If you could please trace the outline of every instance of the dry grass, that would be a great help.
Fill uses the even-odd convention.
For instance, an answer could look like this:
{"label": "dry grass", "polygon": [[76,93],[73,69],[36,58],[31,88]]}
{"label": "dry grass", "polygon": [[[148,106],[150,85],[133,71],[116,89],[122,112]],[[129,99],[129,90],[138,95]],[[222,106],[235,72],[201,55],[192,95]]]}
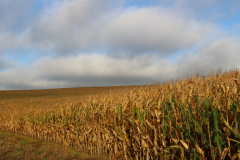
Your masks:
{"label": "dry grass", "polygon": [[210,74],[207,78],[197,75],[193,78],[189,78],[180,82],[160,84],[145,86],[109,94],[93,95],[78,101],[73,101],[62,106],[56,107],[46,110],[39,109],[25,113],[21,111],[16,106],[16,113],[9,118],[10,113],[7,112],[7,106],[2,111],[0,117],[0,128],[7,131],[15,132],[43,140],[53,142],[82,151],[92,154],[100,154],[112,159],[119,158],[123,158],[127,159],[131,158],[140,159],[172,159],[176,158],[183,159],[230,159],[239,158],[240,142],[239,123],[240,125],[239,105],[240,85],[239,81],[240,77],[237,70],[222,74],[220,70],[214,77]]}
{"label": "dry grass", "polygon": [[31,160],[35,159],[48,160],[58,160],[62,159],[73,160],[79,159],[80,160],[107,160],[99,156],[93,155],[89,155],[86,153],[81,152],[68,148],[66,148],[60,145],[53,143],[43,141],[31,138],[17,134],[6,132],[0,131],[0,160]]}

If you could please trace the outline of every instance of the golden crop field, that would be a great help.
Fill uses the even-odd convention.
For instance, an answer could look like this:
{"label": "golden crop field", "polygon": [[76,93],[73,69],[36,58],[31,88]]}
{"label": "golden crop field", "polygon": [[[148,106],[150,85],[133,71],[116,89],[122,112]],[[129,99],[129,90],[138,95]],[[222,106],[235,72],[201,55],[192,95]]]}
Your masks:
{"label": "golden crop field", "polygon": [[223,74],[220,69],[214,77],[211,72],[209,76],[204,77],[197,74],[194,77],[178,81],[174,85],[172,81],[162,84],[135,87],[116,90],[110,94],[107,90],[100,92],[103,94],[94,94],[86,96],[90,91],[82,95],[78,89],[68,89],[60,91],[56,94],[55,90],[33,91],[11,91],[0,92],[0,105],[1,110],[0,115],[0,130],[9,131],[52,142],[93,154],[100,154],[111,159],[120,158],[142,160],[169,159],[200,159],[204,160],[211,159],[240,159],[240,134],[239,130],[240,118],[239,102],[240,88],[239,82],[240,76],[237,70],[232,70]]}
{"label": "golden crop field", "polygon": [[140,87],[138,86],[110,86],[108,87],[91,87],[71,88],[55,89],[33,90],[26,90],[4,91],[0,91],[0,114],[3,113],[10,116],[15,114],[17,115],[29,113],[33,111],[40,111],[38,110],[46,111],[50,109],[62,107],[64,105],[71,103],[77,102],[81,99],[89,98],[89,96],[98,94],[99,95],[111,93],[116,93],[121,91],[130,89],[134,87]]}

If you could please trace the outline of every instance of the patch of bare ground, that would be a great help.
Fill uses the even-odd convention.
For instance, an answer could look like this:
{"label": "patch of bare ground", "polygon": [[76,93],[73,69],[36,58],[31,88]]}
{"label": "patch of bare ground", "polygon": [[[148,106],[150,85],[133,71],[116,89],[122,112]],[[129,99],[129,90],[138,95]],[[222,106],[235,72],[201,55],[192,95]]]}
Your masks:
{"label": "patch of bare ground", "polygon": [[0,131],[0,160],[59,160],[107,160],[101,156],[95,155],[89,155],[88,153],[80,152],[76,150],[64,147],[55,143],[52,143],[43,141],[36,139],[31,138],[17,134],[13,133]]}

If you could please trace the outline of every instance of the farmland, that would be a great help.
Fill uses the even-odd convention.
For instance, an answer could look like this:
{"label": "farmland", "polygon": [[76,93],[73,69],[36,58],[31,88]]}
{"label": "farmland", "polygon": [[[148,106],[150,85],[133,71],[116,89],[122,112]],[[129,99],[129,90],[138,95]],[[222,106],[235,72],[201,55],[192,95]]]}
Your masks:
{"label": "farmland", "polygon": [[36,111],[40,110],[45,111],[60,107],[65,105],[69,103],[72,103],[80,101],[81,99],[85,99],[92,95],[102,95],[111,93],[115,93],[135,87],[140,87],[138,86],[112,86],[108,87],[92,87],[70,88],[56,89],[34,90],[26,90],[4,91],[0,91],[0,113],[3,113],[10,116],[15,114],[19,115],[28,113],[32,111]]}
{"label": "farmland", "polygon": [[239,103],[240,76],[237,70],[222,74],[220,69],[214,77],[211,72],[209,76],[204,77],[197,74],[193,77],[174,83],[170,81],[163,84],[159,84],[143,86],[129,86],[124,88],[112,89],[111,93],[106,89],[101,88],[99,92],[88,89],[83,89],[85,93],[81,92],[77,89],[56,90],[32,91],[5,91],[0,93],[1,101],[0,124],[1,130],[20,134],[45,141],[52,142],[71,148],[91,154],[103,155],[103,157],[113,159],[118,158],[142,160],[159,159],[234,159],[239,158],[240,148],[240,137],[239,126],[240,122]]}
{"label": "farmland", "polygon": [[[34,112],[40,109],[44,111],[50,110],[54,108],[58,108],[73,102],[77,102],[81,99],[87,98],[92,95],[96,95],[114,93],[124,90],[130,89],[134,87],[140,87],[138,86],[112,86],[110,87],[93,87],[71,88],[56,89],[34,90],[27,90],[5,91],[0,91],[0,114],[9,116],[18,115],[23,115],[30,112]],[[86,159],[103,160],[102,156],[90,155],[89,154],[70,149],[54,143],[43,141],[15,133],[2,131],[0,130],[0,159],[54,159]]]}

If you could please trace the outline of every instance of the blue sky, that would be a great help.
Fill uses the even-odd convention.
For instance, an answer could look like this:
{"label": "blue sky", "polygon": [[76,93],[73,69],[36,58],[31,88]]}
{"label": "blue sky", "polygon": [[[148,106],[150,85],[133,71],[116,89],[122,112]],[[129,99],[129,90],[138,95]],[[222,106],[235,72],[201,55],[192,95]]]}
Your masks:
{"label": "blue sky", "polygon": [[120,85],[146,84],[153,80],[162,82],[171,79],[176,80],[185,78],[186,74],[195,75],[198,69],[199,73],[209,74],[211,70],[216,71],[221,67],[223,71],[239,67],[240,55],[240,2],[236,0],[229,1],[219,0],[148,0],[73,0],[0,0],[0,90],[42,89],[51,88]]}

